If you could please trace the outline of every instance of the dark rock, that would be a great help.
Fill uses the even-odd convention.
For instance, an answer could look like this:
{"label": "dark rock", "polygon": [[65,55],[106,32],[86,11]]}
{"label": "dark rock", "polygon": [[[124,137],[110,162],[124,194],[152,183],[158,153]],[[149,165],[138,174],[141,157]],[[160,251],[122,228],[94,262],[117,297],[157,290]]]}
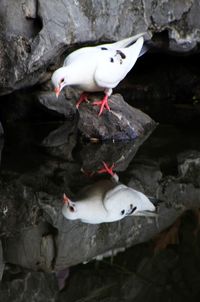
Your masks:
{"label": "dark rock", "polygon": [[102,168],[102,163],[105,162],[110,166],[114,163],[114,171],[118,171],[117,172],[126,170],[126,169],[135,155],[141,145],[147,137],[143,136],[145,137],[140,137],[133,142],[128,142],[106,143],[101,144],[99,143],[89,143],[82,148],[80,154],[82,165],[83,171],[89,174],[92,172],[94,173],[98,171],[98,170]]}
{"label": "dark rock", "polygon": [[[62,131],[62,142],[69,134],[69,132],[74,130],[74,135],[76,134],[75,123],[79,118],[78,125],[79,133],[87,139],[108,140],[117,141],[134,140],[139,137],[143,142],[143,137],[147,137],[152,132],[156,126],[156,123],[149,117],[137,109],[133,108],[126,103],[120,95],[113,95],[110,101],[111,111],[109,112],[103,112],[102,116],[98,116],[98,109],[93,107],[91,103],[87,104],[82,104],[79,110],[79,115],[74,105],[77,98],[77,93],[73,90],[67,89],[65,93],[61,94],[59,98],[56,98],[54,93],[50,92],[37,93],[19,93],[14,95],[10,95],[0,104],[1,114],[4,119],[4,123],[13,123],[18,120],[30,121],[31,120],[40,120],[49,121],[58,119],[63,120],[65,119],[70,120],[72,125],[66,123],[66,136],[64,127],[59,129],[59,133],[55,131],[53,142],[51,136],[51,144],[55,144],[55,137],[60,137]],[[50,137],[43,142],[43,145],[49,145]]]}
{"label": "dark rock", "polygon": [[[118,4],[113,6],[106,0],[98,4],[94,1],[78,2],[63,0],[57,1],[56,5],[42,0],[35,1],[33,0],[25,3],[21,0],[17,3],[13,0],[8,3],[4,0],[0,8],[1,24],[0,22],[1,32],[0,38],[1,42],[0,55],[1,77],[1,94],[5,94],[17,89],[25,87],[32,86],[38,82],[42,83],[49,73],[47,69],[50,65],[60,63],[60,58],[70,45],[100,41],[111,41],[120,39],[141,32],[148,32],[148,37],[150,38],[157,33],[167,32],[167,42],[164,46],[168,49],[179,52],[190,52],[196,48],[200,39],[198,31],[199,25],[199,16],[200,6],[198,0],[182,1],[175,2],[171,0],[165,1],[138,1],[134,3],[131,1],[127,1],[125,6],[123,1],[118,2]],[[118,17],[116,20],[116,11]],[[159,38],[162,39],[162,33]]]}
{"label": "dark rock", "polygon": [[41,272],[20,272],[17,274],[7,274],[7,280],[2,283],[0,289],[1,300],[7,302],[5,301],[14,302],[23,302],[28,301],[47,302],[54,301],[56,294],[58,290],[56,279],[54,275]]}
{"label": "dark rock", "polygon": [[179,164],[179,172],[181,177],[186,183],[191,182],[197,187],[200,187],[200,177],[199,173],[200,169],[200,152],[194,150],[188,150],[188,151],[181,154],[180,155],[178,158]]}
{"label": "dark rock", "polygon": [[[191,301],[198,301],[199,293],[200,270],[197,264],[200,260],[199,250],[200,246],[199,235],[200,235],[198,219],[199,211],[186,211],[176,222],[172,227],[161,234],[149,244],[142,244],[135,246],[116,256],[108,259],[104,259],[104,261],[87,265],[79,265],[77,270],[70,276],[70,281],[64,290],[57,295],[57,301],[61,302],[68,301],[103,301],[107,302],[118,301],[128,302],[137,301],[162,301],[160,300],[169,301],[174,298],[177,301],[187,301],[189,296]],[[178,238],[172,242],[169,240],[163,248],[156,250],[160,242],[165,244],[165,241],[170,232]],[[87,280],[83,284],[82,280]]]}
{"label": "dark rock", "polygon": [[2,152],[4,145],[4,141],[3,137],[0,136],[0,163],[1,165]]}
{"label": "dark rock", "polygon": [[67,95],[65,100],[65,96],[61,94],[59,98],[56,98],[55,93],[51,92],[32,91],[24,90],[25,91],[20,91],[1,97],[0,106],[0,116],[2,120],[2,124],[10,123],[14,123],[17,121],[46,121],[50,121],[65,120],[66,118],[69,120],[73,120],[76,112],[75,107],[72,103],[67,101]]}
{"label": "dark rock", "polygon": [[[150,218],[146,219],[135,217],[130,217],[118,222],[96,225],[84,224],[78,221],[71,222],[66,220],[62,217],[59,218],[57,227],[59,230],[57,240],[57,255],[55,263],[55,269],[59,270],[67,266],[74,265],[81,262],[86,262],[96,258],[101,259],[106,256],[111,255],[123,250],[123,249],[148,240],[154,236],[159,228],[159,232],[171,224],[180,214],[182,209],[174,209],[170,208],[166,210],[165,206],[161,211],[162,215],[157,223],[157,218]],[[167,219],[163,218],[167,217]]]}
{"label": "dark rock", "polygon": [[54,239],[49,233],[51,228],[46,224],[40,224],[36,226],[27,227],[18,234],[17,233],[13,239],[13,237],[7,238],[4,250],[5,258],[5,262],[14,264],[29,269],[33,270],[52,271],[53,267],[53,262],[55,255]]}
{"label": "dark rock", "polygon": [[138,137],[142,137],[149,133],[153,131],[157,124],[148,116],[139,110],[132,107],[127,104],[120,95],[112,95],[109,103],[110,105],[111,111],[105,111],[99,118],[98,114],[99,108],[95,108],[91,104],[86,105],[82,105],[79,111],[80,115],[79,123],[78,124],[78,128],[82,135],[88,139],[92,138],[102,140],[120,141],[127,140],[134,140]]}
{"label": "dark rock", "polygon": [[[198,161],[194,160],[187,173],[178,172],[180,167],[185,161],[181,151],[180,140],[188,147],[188,142],[191,138],[182,133],[158,131],[157,136],[151,138],[145,143],[125,174],[120,173],[120,181],[126,184],[162,201],[158,207],[158,216],[145,218],[139,217],[127,217],[119,222],[96,225],[91,225],[75,221],[66,220],[61,213],[62,203],[62,195],[65,191],[74,201],[78,191],[87,185],[96,183],[96,179],[90,178],[80,173],[81,163],[69,162],[56,157],[37,166],[33,171],[27,171],[22,174],[13,171],[9,168],[2,170],[1,175],[5,178],[1,183],[0,191],[1,195],[1,205],[0,234],[3,239],[4,262],[36,270],[50,271],[63,269],[70,266],[97,258],[101,258],[123,250],[127,247],[146,241],[171,225],[182,212],[189,208],[199,208],[200,200],[200,189],[197,181],[194,186],[194,177],[198,168]],[[120,162],[119,169],[121,172],[127,163],[122,164],[124,155],[120,152],[121,162],[113,150],[114,159]],[[170,170],[172,158],[180,157],[180,162],[174,161],[177,173],[174,173],[174,169]],[[192,152],[186,156],[190,158],[198,158],[198,152]],[[129,161],[129,156],[125,156],[125,160]],[[180,149],[176,149],[175,141]],[[198,140],[194,143],[197,147]],[[111,146],[115,149],[115,143]]]}
{"label": "dark rock", "polygon": [[0,282],[1,282],[3,275],[5,265],[3,255],[3,250],[1,240],[0,242]]}
{"label": "dark rock", "polygon": [[2,137],[4,133],[4,132],[1,122],[0,124],[0,137]]}
{"label": "dark rock", "polygon": [[76,113],[76,108],[73,101],[75,99],[74,90],[73,90],[69,88],[66,93],[61,93],[57,99],[56,96],[54,92],[48,92],[38,93],[36,96],[38,100],[38,102],[50,110],[58,113],[68,119],[73,118]]}
{"label": "dark rock", "polygon": [[43,142],[42,140],[42,145],[48,153],[54,156],[66,159],[67,160],[72,161],[73,159],[72,153],[74,148],[75,148],[77,141],[77,128],[76,121],[69,121],[64,123],[59,127],[55,130],[50,132],[48,136],[44,138]]}

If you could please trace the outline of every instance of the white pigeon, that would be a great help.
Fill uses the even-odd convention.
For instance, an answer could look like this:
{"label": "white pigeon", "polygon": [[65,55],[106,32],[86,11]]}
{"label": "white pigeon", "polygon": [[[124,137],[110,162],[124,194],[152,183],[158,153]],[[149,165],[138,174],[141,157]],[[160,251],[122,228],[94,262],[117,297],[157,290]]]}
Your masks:
{"label": "white pigeon", "polygon": [[52,81],[57,98],[58,97],[62,89],[67,85],[76,87],[84,91],[81,95],[79,100],[76,105],[77,109],[79,107],[80,103],[87,100],[87,94],[84,92],[91,92],[104,91],[105,95],[103,99],[92,104],[100,106],[100,110],[99,115],[101,115],[104,108],[110,110],[108,103],[108,98],[112,93],[112,89],[116,87],[125,77],[134,65],[138,57],[145,53],[147,49],[143,46],[144,40],[143,36],[144,32],[135,36],[127,38],[117,42],[90,47],[84,47],[77,50],[68,55],[64,62],[63,66],[55,71],[52,76]]}
{"label": "white pigeon", "polygon": [[138,216],[140,215],[144,216],[155,215],[155,211],[156,209],[152,202],[142,193],[133,189],[122,184],[118,184],[110,180],[102,180],[84,189],[80,194],[80,195],[75,202],[71,201],[64,193],[63,199],[64,203],[62,210],[64,217],[70,220],[74,220],[78,219],[85,223],[96,224],[107,222],[111,222],[120,220],[127,216],[134,215]]}

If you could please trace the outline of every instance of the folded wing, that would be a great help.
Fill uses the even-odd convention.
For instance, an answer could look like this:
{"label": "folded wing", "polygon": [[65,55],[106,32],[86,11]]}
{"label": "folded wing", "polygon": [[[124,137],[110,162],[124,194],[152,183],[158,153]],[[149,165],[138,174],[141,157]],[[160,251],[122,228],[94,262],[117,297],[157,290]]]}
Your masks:
{"label": "folded wing", "polygon": [[94,79],[98,86],[108,88],[112,88],[116,87],[119,82],[124,78],[134,65],[139,55],[143,45],[144,40],[141,36],[134,44],[129,47],[125,48],[121,48],[116,50],[108,50],[103,52],[100,59],[98,60],[98,64],[94,75]]}

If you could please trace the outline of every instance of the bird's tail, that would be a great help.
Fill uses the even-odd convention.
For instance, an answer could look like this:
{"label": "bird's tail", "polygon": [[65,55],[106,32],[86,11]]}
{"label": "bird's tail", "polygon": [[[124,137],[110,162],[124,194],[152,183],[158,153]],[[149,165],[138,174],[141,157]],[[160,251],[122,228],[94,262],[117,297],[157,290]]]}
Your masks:
{"label": "bird's tail", "polygon": [[165,202],[161,200],[156,198],[157,197],[154,197],[148,196],[148,198],[152,204],[156,207],[161,203]]}
{"label": "bird's tail", "polygon": [[139,57],[140,57],[146,53],[148,51],[154,49],[156,49],[156,44],[151,40],[147,40],[149,41],[144,41],[144,43],[140,52]]}
{"label": "bird's tail", "polygon": [[144,32],[139,34],[138,34],[134,36],[121,40],[111,44],[109,43],[110,44],[101,45],[102,48],[102,46],[104,47],[108,47],[108,49],[115,50],[120,49],[118,48],[123,48],[127,47],[131,45],[141,37],[145,35],[146,33]]}

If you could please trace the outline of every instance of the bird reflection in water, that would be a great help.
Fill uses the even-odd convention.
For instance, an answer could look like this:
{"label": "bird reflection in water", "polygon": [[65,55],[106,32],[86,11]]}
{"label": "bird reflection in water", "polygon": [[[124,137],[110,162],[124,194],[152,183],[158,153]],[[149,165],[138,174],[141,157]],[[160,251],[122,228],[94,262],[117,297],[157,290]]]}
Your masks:
{"label": "bird reflection in water", "polygon": [[64,217],[70,220],[76,220],[78,219],[85,223],[96,224],[107,222],[112,222],[120,220],[128,216],[156,216],[156,208],[149,198],[145,194],[118,182],[118,178],[115,172],[109,181],[108,179],[98,181],[92,185],[85,187],[78,195],[75,202],[73,201],[64,194],[63,198],[64,204],[62,210]]}

